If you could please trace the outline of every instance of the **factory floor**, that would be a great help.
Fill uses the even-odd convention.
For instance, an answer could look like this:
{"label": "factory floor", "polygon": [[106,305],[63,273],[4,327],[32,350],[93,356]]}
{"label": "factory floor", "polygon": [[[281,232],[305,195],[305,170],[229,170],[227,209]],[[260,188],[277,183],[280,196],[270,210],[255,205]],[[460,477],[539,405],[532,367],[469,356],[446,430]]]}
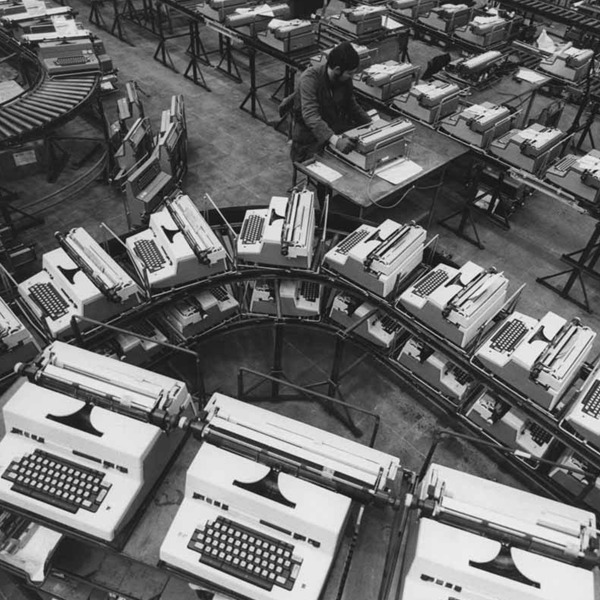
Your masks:
{"label": "factory floor", "polygon": [[[200,65],[210,91],[195,85],[181,76],[187,64],[185,37],[167,43],[179,74],[152,60],[157,40],[134,24],[124,25],[131,46],[97,29],[118,71],[121,90],[129,79],[138,83],[146,113],[157,131],[162,110],[168,107],[171,94],[184,94],[189,140],[188,172],[182,187],[202,208],[209,206],[203,195],[207,192],[219,207],[267,204],[272,195],[285,195],[293,179],[286,136],[239,109],[248,89],[248,73],[241,62],[242,83],[236,83],[212,67]],[[468,260],[504,271],[514,291],[526,284],[518,303],[519,311],[539,318],[551,309],[566,318],[577,317],[600,332],[600,319],[597,313],[588,313],[535,282],[537,277],[564,270],[561,254],[583,248],[595,226],[595,220],[554,199],[535,192],[512,216],[509,230],[502,229],[480,214],[473,215],[485,249],[476,248],[437,223],[460,207],[463,190],[459,182],[466,166],[464,161],[447,169],[447,185],[441,191],[428,237],[439,235],[438,247],[460,264]],[[452,427],[450,420],[435,413],[429,404],[367,357],[362,358],[360,348],[352,348],[345,358],[345,366],[354,365],[340,383],[346,401],[376,412],[382,420],[376,446],[399,457],[404,467],[419,470],[438,427]],[[98,223],[103,222],[119,235],[128,230],[121,196],[112,188],[99,181],[66,203],[55,197],[55,205],[41,212],[46,224],[22,232],[21,241],[35,243],[38,256],[55,247],[54,232],[81,225],[99,240],[103,235]],[[267,373],[271,369],[272,331],[265,327],[258,332],[243,330],[212,339],[199,347],[207,390],[236,395],[236,375],[241,365]],[[130,597],[143,599],[196,597],[179,579],[142,569],[134,560],[115,568],[115,557],[92,551],[61,559],[105,588],[114,583]],[[333,355],[333,340],[328,334],[301,329],[286,333],[284,348],[284,370],[293,382],[305,385],[325,380]],[[523,486],[510,472],[467,443],[455,440],[438,449],[434,460],[503,482]],[[70,163],[53,187],[38,177],[28,182],[0,180],[0,185],[20,191],[19,206],[36,211],[53,203],[36,204],[36,199],[61,187],[95,160],[93,155],[79,170]],[[389,218],[402,222],[424,219],[429,208],[431,191],[414,192],[395,208],[372,210],[368,217],[374,220]],[[324,414],[315,403],[289,403],[283,409],[321,425]],[[376,597],[376,581],[349,579],[346,598]],[[365,533],[359,540],[355,561],[381,561],[381,552],[371,552],[372,536]],[[412,62],[424,65],[431,56],[444,51],[415,44],[409,48]],[[258,56],[259,72],[275,80],[281,71],[269,58]],[[276,103],[268,97],[277,86],[263,88],[260,99],[270,119],[276,120]],[[598,307],[599,285],[593,279],[585,279],[590,306]],[[88,27],[89,5],[76,0],[68,2],[79,10],[79,18]],[[109,121],[114,118],[117,95],[105,97],[105,110]],[[88,126],[78,120],[65,130],[81,137]],[[72,141],[72,162],[90,149]],[[8,583],[0,588],[0,597],[12,598],[17,592]],[[208,49],[216,48],[216,37],[209,31],[204,39]],[[80,597],[72,588],[66,588],[64,598]],[[334,0],[329,10],[333,12],[342,5]]]}

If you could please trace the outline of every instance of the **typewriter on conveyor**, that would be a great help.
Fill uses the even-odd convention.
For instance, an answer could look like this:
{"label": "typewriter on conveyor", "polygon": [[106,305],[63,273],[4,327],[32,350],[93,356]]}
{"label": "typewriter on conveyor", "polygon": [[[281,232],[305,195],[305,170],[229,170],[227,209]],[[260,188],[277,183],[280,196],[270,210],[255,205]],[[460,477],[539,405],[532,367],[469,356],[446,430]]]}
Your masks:
{"label": "typewriter on conveyor", "polygon": [[400,351],[396,359],[398,363],[407,368],[411,374],[420,378],[457,404],[465,400],[474,383],[473,378],[459,367],[451,362],[447,357],[415,338],[409,338]]}
{"label": "typewriter on conveyor", "polygon": [[77,534],[114,544],[161,475],[183,439],[183,431],[175,430],[168,433],[155,424],[175,423],[185,412],[192,398],[183,382],[60,342],[53,342],[32,362],[21,367],[22,376],[8,391],[3,413],[7,433],[0,442],[0,502],[22,512],[26,512]]}
{"label": "typewriter on conveyor", "polygon": [[296,19],[288,21],[277,19],[272,19],[269,23],[264,33],[259,33],[257,40],[282,52],[287,53],[316,45],[316,38],[312,22],[307,20]]}
{"label": "typewriter on conveyor", "polygon": [[255,3],[248,0],[205,0],[196,5],[195,10],[201,15],[215,21],[224,22],[226,17],[230,14],[234,12],[239,8],[251,8]]}
{"label": "typewriter on conveyor", "polygon": [[496,9],[484,8],[480,13],[473,17],[471,21],[464,27],[455,30],[454,35],[459,39],[482,48],[488,48],[499,45],[509,39],[513,30],[522,19],[515,17],[510,17],[501,11]]}
{"label": "typewriter on conveyor", "polygon": [[70,15],[58,15],[50,17],[50,23],[37,23],[23,27],[24,33],[21,38],[22,43],[36,46],[43,42],[61,40],[74,41],[91,40],[93,37],[92,32],[86,29]]}
{"label": "typewriter on conveyor", "polygon": [[17,317],[6,302],[0,297],[0,376],[3,376],[11,372],[17,363],[27,361],[34,357],[39,351],[38,347],[33,337],[26,327]]}
{"label": "typewriter on conveyor", "polygon": [[424,229],[415,224],[401,225],[388,219],[376,227],[364,224],[327,252],[323,260],[327,267],[359,285],[383,297],[388,297],[396,289],[398,284],[422,262],[426,233]]}
{"label": "typewriter on conveyor", "polygon": [[519,392],[547,410],[554,409],[569,386],[579,375],[580,370],[591,350],[596,334],[588,327],[584,326],[576,319],[569,321],[550,311],[540,320],[515,312],[495,328],[492,334],[475,352],[475,358],[497,377],[512,386]]}
{"label": "typewriter on conveyor", "polygon": [[295,267],[306,269],[310,267],[312,262],[315,227],[315,201],[313,192],[306,190],[293,192],[290,197],[272,197],[268,208],[247,210],[237,242],[237,256],[247,262],[276,266]]}
{"label": "typewriter on conveyor", "polygon": [[405,92],[409,90],[411,86],[418,78],[419,72],[419,68],[407,62],[402,63],[392,60],[383,63],[373,64],[355,75],[354,80],[354,88],[383,101],[387,101],[392,97]]}
{"label": "typewriter on conveyor", "polygon": [[400,295],[399,301],[403,308],[440,335],[462,348],[468,346],[501,309],[505,300],[508,282],[502,273],[497,273],[494,268],[485,269],[470,261],[458,268],[444,264],[439,264],[420,278]]}
{"label": "typewriter on conveyor", "polygon": [[507,163],[536,175],[542,175],[548,167],[560,154],[565,137],[564,133],[559,129],[544,126],[537,123],[534,123],[525,129],[512,129],[504,135],[492,141],[489,147],[489,152]]}
{"label": "typewriter on conveyor", "polygon": [[[469,420],[477,425],[484,432],[507,447],[523,452],[519,457],[527,459],[527,455],[537,458],[543,458],[554,438],[551,434],[529,418],[522,410],[494,397],[488,390],[482,392],[468,408],[465,414]],[[532,461],[532,466],[536,469],[539,465],[538,461]]]}
{"label": "typewriter on conveyor", "polygon": [[334,147],[330,145],[327,150],[365,171],[372,171],[386,163],[407,155],[415,126],[411,121],[403,118],[397,118],[391,121],[378,118],[368,124],[346,131],[344,135],[356,142],[356,148],[347,154],[342,154]]}
{"label": "typewriter on conveyor", "polygon": [[486,150],[493,140],[503,135],[520,123],[521,112],[512,110],[507,106],[494,104],[487,101],[480,104],[473,104],[443,119],[440,124],[441,130],[469,144]]}
{"label": "typewriter on conveyor", "polygon": [[[597,513],[600,512],[600,479],[597,467],[593,465],[579,456],[571,449],[565,449],[556,462],[561,466],[554,467],[550,470],[549,475],[556,483],[566,490],[573,496],[578,498]],[[569,471],[570,468],[584,472]]]}
{"label": "typewriter on conveyor", "polygon": [[555,77],[575,83],[580,83],[588,74],[594,58],[594,50],[587,48],[581,49],[572,47],[571,44],[567,44],[550,55],[544,54],[537,68],[542,71]]}
{"label": "typewriter on conveyor", "polygon": [[446,116],[455,112],[458,107],[461,90],[456,84],[439,81],[415,84],[407,93],[398,96],[393,99],[393,106],[408,115],[429,124],[433,124]]}
{"label": "typewriter on conveyor", "polygon": [[472,17],[473,9],[465,4],[442,4],[437,7],[433,8],[427,13],[419,15],[418,19],[418,23],[447,34],[451,34],[458,28],[463,27],[468,24]]}
{"label": "typewriter on conveyor", "polygon": [[352,8],[344,9],[339,15],[333,15],[327,19],[327,23],[335,27],[343,30],[353,35],[358,37],[373,33],[382,29],[383,25],[383,18],[386,14],[387,10],[385,6],[381,6],[360,5]]}
{"label": "typewriter on conveyor", "polygon": [[380,347],[390,348],[399,337],[403,330],[400,324],[390,316],[378,311],[374,305],[368,302],[364,302],[354,297],[344,293],[340,293],[334,297],[330,307],[329,316],[332,320],[353,333]]}
{"label": "typewriter on conveyor", "polygon": [[415,494],[408,499],[412,509],[405,531],[406,549],[400,579],[399,600],[458,597],[515,599],[534,598],[556,600],[571,597],[580,600],[594,600],[597,591],[598,535],[596,517],[592,512],[433,463],[429,466]]}
{"label": "typewriter on conveyor", "polygon": [[70,75],[74,73],[89,72],[100,72],[100,65],[91,40],[85,40],[67,41],[61,40],[41,42],[38,47],[38,55],[41,59],[42,63],[49,75],[54,76]]}
{"label": "typewriter on conveyor", "polygon": [[412,21],[415,20],[422,15],[428,14],[431,10],[439,5],[440,0],[391,0],[388,3],[388,7],[392,14],[401,18],[403,17]]}
{"label": "typewriter on conveyor", "polygon": [[289,5],[285,3],[279,4],[267,4],[263,3],[254,6],[237,8],[232,12],[226,15],[224,21],[227,26],[231,28],[238,28],[248,26],[250,35],[254,35],[267,29],[268,25],[272,19],[287,19],[291,16]]}
{"label": "typewriter on conveyor", "polygon": [[497,50],[490,50],[481,54],[465,58],[460,58],[449,63],[445,70],[448,76],[455,78],[469,85],[480,86],[489,82],[494,78],[500,68],[506,61],[506,55]]}
{"label": "typewriter on conveyor", "polygon": [[596,205],[600,199],[600,151],[593,149],[584,156],[579,156],[571,154],[567,155],[550,166],[544,175],[547,180],[580,198]]}

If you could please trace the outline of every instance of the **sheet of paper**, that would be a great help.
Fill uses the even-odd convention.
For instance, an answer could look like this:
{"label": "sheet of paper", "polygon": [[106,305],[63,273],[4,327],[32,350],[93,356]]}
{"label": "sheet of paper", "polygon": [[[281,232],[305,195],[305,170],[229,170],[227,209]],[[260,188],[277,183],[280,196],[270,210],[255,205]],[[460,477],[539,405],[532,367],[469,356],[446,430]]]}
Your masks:
{"label": "sheet of paper", "polygon": [[407,159],[401,159],[391,164],[384,167],[376,172],[376,175],[394,185],[399,184],[420,173],[423,169],[419,164]]}
{"label": "sheet of paper", "polygon": [[332,182],[342,177],[342,174],[318,161],[314,161],[314,162],[307,166],[307,169],[314,173],[314,174],[327,181]]}
{"label": "sheet of paper", "polygon": [[404,27],[404,25],[391,17],[387,16],[384,16],[382,22],[382,27],[388,30],[392,31]]}
{"label": "sheet of paper", "polygon": [[538,83],[542,82],[547,79],[547,77],[529,69],[521,68],[515,75],[515,79],[526,81],[532,83]]}

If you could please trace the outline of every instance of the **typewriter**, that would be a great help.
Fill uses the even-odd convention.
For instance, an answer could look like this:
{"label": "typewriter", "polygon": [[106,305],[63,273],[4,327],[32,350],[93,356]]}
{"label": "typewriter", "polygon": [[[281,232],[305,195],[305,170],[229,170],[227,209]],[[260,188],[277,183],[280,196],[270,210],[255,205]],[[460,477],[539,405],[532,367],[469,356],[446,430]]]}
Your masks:
{"label": "typewriter", "polygon": [[440,0],[392,0],[388,3],[388,7],[392,14],[401,17],[407,18],[411,20],[415,20],[422,15],[428,14],[431,10],[439,5]]}
{"label": "typewriter", "polygon": [[7,374],[12,371],[14,367],[17,363],[29,360],[37,354],[38,348],[34,338],[25,326],[17,317],[5,301],[0,297],[0,376]]}
{"label": "typewriter", "polygon": [[433,124],[457,110],[459,102],[460,88],[455,84],[438,81],[427,83],[421,83],[413,85],[409,92],[398,96],[393,101],[393,106],[410,116],[430,124]]}
{"label": "typewriter", "polygon": [[[76,348],[54,345],[43,354],[48,360],[36,374],[32,369],[30,376],[36,383],[21,377],[9,391],[3,414],[7,433],[0,443],[0,502],[18,511],[30,514],[77,534],[116,544],[120,535],[166,466],[182,439],[182,432],[165,433],[147,421],[150,412],[156,411],[160,403],[165,411],[179,412],[175,406],[183,407],[190,400],[184,383],[173,380],[166,386],[167,378]],[[167,397],[169,390],[177,390],[177,396]]]}
{"label": "typewriter", "polygon": [[597,204],[600,199],[600,151],[593,149],[583,157],[571,154],[567,155],[550,166],[546,172],[545,176],[547,180],[573,194],[578,198],[582,198],[588,202]]}
{"label": "typewriter", "polygon": [[225,20],[226,16],[236,11],[235,9],[252,6],[248,0],[205,0],[205,1],[198,3],[195,8],[196,12],[210,19],[222,22]]}
{"label": "typewriter", "polygon": [[190,197],[184,194],[179,194],[166,200],[166,207],[169,213],[198,260],[196,275],[197,279],[209,277],[222,272],[228,270],[228,255],[223,245],[215,233],[202,216],[200,212]]}
{"label": "typewriter", "polygon": [[421,24],[436,30],[449,34],[453,33],[458,28],[463,27],[468,24],[472,17],[473,9],[465,4],[441,4],[439,7],[433,8],[427,13],[419,15],[417,21]]}
{"label": "typewriter", "polygon": [[376,227],[364,224],[345,238],[325,254],[324,263],[327,267],[359,285],[383,297],[387,297],[394,292],[400,282],[418,266],[422,260],[426,231],[416,224],[402,225],[388,219]]}
{"label": "typewriter", "polygon": [[164,322],[182,338],[187,339],[207,330],[239,314],[239,303],[234,297],[231,290],[228,286],[220,286],[211,289],[187,295],[179,300],[171,303],[163,309],[159,318]]}
{"label": "typewriter", "polygon": [[342,154],[334,147],[330,145],[327,149],[345,160],[366,171],[371,171],[384,164],[407,154],[415,127],[411,121],[403,118],[397,118],[389,122],[379,118],[366,125],[360,126],[345,132],[346,136],[356,141],[356,148],[347,154]]}
{"label": "typewriter", "polygon": [[563,422],[568,424],[588,442],[597,448],[600,448],[600,365],[596,365],[592,372],[588,376],[578,391],[576,399],[569,407],[564,417]]}
{"label": "typewriter", "polygon": [[125,87],[125,96],[117,100],[118,119],[121,128],[126,132],[128,124],[144,118],[144,110],[143,105],[139,97],[136,83],[133,81],[127,81]]}
{"label": "typewriter", "polygon": [[316,282],[305,280],[293,280],[285,279],[280,281],[279,292],[282,316],[310,318],[320,316],[320,306],[322,294],[322,286]]}
{"label": "typewriter", "polygon": [[200,448],[186,474],[185,497],[160,548],[160,561],[233,596],[258,600],[294,598],[301,600],[318,600],[334,558],[349,514],[351,503],[349,498],[205,442]]}
{"label": "typewriter", "polygon": [[364,339],[380,347],[390,348],[399,337],[403,330],[399,323],[389,316],[378,312],[375,306],[367,302],[363,302],[344,293],[339,293],[332,301],[329,313],[330,319]]}
{"label": "typewriter", "polygon": [[91,71],[100,72],[100,66],[90,39],[83,40],[67,41],[63,40],[40,42],[38,46],[38,54],[44,67],[50,76],[70,74],[80,72],[89,72]]}
{"label": "typewriter", "polygon": [[264,314],[278,316],[277,303],[277,294],[276,287],[278,287],[278,281],[272,280],[258,280],[250,283],[250,293],[249,312],[255,314]]}
{"label": "typewriter", "polygon": [[232,12],[226,15],[224,21],[227,26],[233,28],[238,28],[248,26],[252,35],[266,30],[271,20],[275,18],[280,19],[288,19],[291,15],[289,5],[285,3],[277,4],[263,4],[247,7],[237,8]]}
{"label": "typewriter", "polygon": [[[159,326],[154,322],[159,320],[151,317],[144,319],[138,319],[130,323],[125,327],[128,333],[118,333],[113,340],[118,350],[117,355],[120,359],[130,364],[137,365],[144,365],[153,359],[163,348],[162,344],[169,341],[166,335]],[[145,339],[138,337],[143,335]]]}
{"label": "typewriter", "polygon": [[[544,457],[553,439],[551,434],[526,416],[519,408],[512,408],[506,403],[496,398],[487,391],[484,391],[467,410],[466,415],[469,420],[477,425],[487,434],[504,445],[522,451],[517,457],[527,459],[527,455],[537,458]],[[534,462],[533,466],[537,467],[540,463]]]}
{"label": "typewriter", "polygon": [[520,111],[514,112],[507,106],[494,104],[489,102],[485,102],[466,107],[462,110],[444,118],[440,124],[441,130],[471,145],[484,149],[488,148],[492,140],[503,135],[513,128],[520,119],[521,115]]}
{"label": "typewriter", "polygon": [[59,40],[76,41],[92,40],[92,33],[88,30],[83,28],[82,25],[69,15],[57,15],[50,18],[50,24],[33,24],[23,28],[25,32],[21,37],[21,41],[26,44],[36,45],[43,42]]}
{"label": "typewriter", "polygon": [[293,52],[298,50],[316,45],[316,38],[311,21],[296,19],[288,21],[277,19],[272,19],[269,23],[264,33],[258,33],[258,41],[285,53]]}
{"label": "typewriter", "polygon": [[407,529],[407,551],[401,579],[400,599],[439,598],[441,589],[445,595],[490,598],[522,598],[559,600],[571,596],[586,600],[593,600],[595,592],[594,563],[598,561],[596,518],[592,512],[436,464],[431,464],[413,501],[417,510]]}
{"label": "typewriter", "polygon": [[23,4],[19,4],[5,8],[0,13],[0,20],[6,27],[17,26],[22,23],[38,21],[50,17],[64,15],[73,15],[73,8],[68,6],[46,7],[44,2],[39,2],[30,8]]}
{"label": "typewriter", "polygon": [[386,14],[387,10],[385,6],[360,5],[355,7],[342,10],[340,14],[329,17],[328,23],[335,27],[343,30],[355,36],[363,36],[381,30],[383,25],[383,18]]}
{"label": "typewriter", "polygon": [[245,262],[267,265],[303,268],[310,268],[312,262],[315,224],[314,192],[309,191],[292,192],[291,198],[276,196],[272,197],[268,209],[254,209],[246,211],[241,230],[237,240],[237,256]]}
{"label": "typewriter", "polygon": [[483,13],[475,16],[472,19],[466,26],[455,30],[454,34],[457,38],[482,48],[488,48],[499,44],[507,40],[516,21],[516,18],[508,18],[500,15],[496,9],[484,9]]}
{"label": "typewriter", "polygon": [[594,57],[594,51],[588,48],[584,49],[574,48],[569,44],[548,56],[543,55],[538,67],[541,71],[552,75],[557,78],[577,83],[581,82],[587,75],[590,69],[591,63]]}
{"label": "typewriter", "polygon": [[409,338],[400,351],[396,359],[398,363],[407,368],[408,370],[457,404],[463,401],[472,388],[474,381],[470,375],[451,362],[448,358],[415,338]]}
{"label": "typewriter", "polygon": [[172,176],[175,181],[180,182],[187,171],[187,137],[182,123],[176,119],[172,119],[170,111],[164,110],[161,116],[161,127],[157,139],[157,143],[153,155],[158,157],[159,162],[162,171]]}
{"label": "typewriter", "polygon": [[515,312],[494,330],[490,336],[475,353],[475,357],[493,374],[547,410],[553,410],[571,383],[578,377],[580,369],[589,354],[596,335],[591,329],[583,325],[576,319],[569,321],[549,311],[540,321]]}
{"label": "typewriter", "polygon": [[141,299],[139,287],[125,271],[89,234],[84,228],[77,227],[64,234],[57,233],[56,236],[61,246],[71,259],[87,276],[109,301],[121,305],[114,310],[124,311],[140,303]]}
{"label": "typewriter", "polygon": [[449,63],[446,68],[446,72],[448,76],[457,78],[461,81],[468,84],[477,86],[489,82],[496,73],[499,67],[505,63],[506,59],[506,54],[496,50],[490,50],[481,54],[464,58],[460,58]]}
{"label": "typewriter", "polygon": [[[170,211],[166,206],[159,211],[151,214],[148,228],[130,236],[125,241],[127,251],[132,262],[141,275],[142,279],[146,279],[151,289],[164,289],[190,282],[211,273],[209,266],[201,262],[188,242],[186,237],[173,218]],[[185,214],[177,208],[181,217]],[[191,210],[184,218],[192,214]]]}
{"label": "typewriter", "polygon": [[490,320],[494,317],[504,304],[508,282],[502,273],[497,273],[493,268],[485,269],[469,261],[459,269],[445,264],[440,264],[420,278],[400,295],[399,301],[403,308],[436,332],[458,346],[464,348],[470,344]]}
{"label": "typewriter", "polygon": [[512,165],[537,175],[542,174],[547,168],[560,154],[565,135],[561,130],[544,126],[535,123],[525,129],[512,129],[504,135],[492,141],[489,148],[491,154]]}
{"label": "typewriter", "polygon": [[409,62],[400,63],[394,60],[390,60],[385,62],[374,64],[368,67],[354,76],[354,88],[383,101],[387,101],[392,97],[405,92],[409,90],[412,84],[418,79],[419,71],[419,67],[415,67]]}
{"label": "typewriter", "polygon": [[[581,500],[588,506],[597,513],[600,509],[600,482],[598,469],[577,455],[573,450],[567,449],[560,456],[556,462],[561,466],[551,468],[549,475],[556,483]],[[570,468],[581,470],[586,473],[569,471]]]}

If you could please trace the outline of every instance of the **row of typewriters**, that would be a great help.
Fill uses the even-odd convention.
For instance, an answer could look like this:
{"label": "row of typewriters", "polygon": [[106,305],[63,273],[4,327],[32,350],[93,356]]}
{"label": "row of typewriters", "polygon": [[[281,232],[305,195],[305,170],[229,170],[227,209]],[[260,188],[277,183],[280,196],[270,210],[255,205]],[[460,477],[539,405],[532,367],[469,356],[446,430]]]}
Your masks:
{"label": "row of typewriters", "polygon": [[[399,486],[400,477],[409,474],[395,456],[288,417],[215,392],[199,413],[189,410],[193,402],[185,382],[57,341],[20,368],[20,377],[4,395],[2,412],[6,433],[0,441],[0,504],[42,522],[36,533],[46,535],[38,545],[38,552],[52,542],[47,533],[53,527],[63,533],[121,547],[129,526],[190,430],[201,443],[185,475],[183,499],[159,546],[159,566],[166,566],[191,581],[234,597],[261,600],[275,599],[318,600],[327,584],[328,575],[348,540],[353,505],[391,507],[408,511],[408,524],[403,533],[406,542],[398,596],[401,600],[493,598],[560,600],[594,600],[598,568],[598,530],[594,513],[434,463],[430,464],[418,485]],[[21,548],[37,542],[35,534]]]}
{"label": "row of typewriters", "polygon": [[[272,315],[278,318],[325,319],[331,325],[369,342],[372,349],[387,356],[401,369],[413,374],[454,406],[466,410],[471,421],[502,443],[540,457],[557,447],[557,440],[516,407],[512,408],[480,384],[490,376],[541,412],[556,419],[560,427],[594,451],[600,451],[600,364],[585,378],[596,333],[576,319],[568,320],[551,312],[539,318],[513,311],[508,279],[501,272],[469,262],[457,267],[442,262],[428,269],[423,263],[427,243],[425,230],[416,224],[403,225],[388,219],[379,225],[363,224],[343,238],[317,234],[314,193],[306,190],[272,198],[268,207],[247,210],[238,235],[211,228],[190,197],[177,191],[149,216],[149,223],[116,243],[123,248],[118,262],[81,227],[57,236],[59,247],[42,255],[42,270],[17,285],[18,304],[47,340],[71,338],[74,318],[82,317],[105,323],[169,294],[172,300],[113,337],[104,352],[141,365],[159,351],[161,342],[188,343],[213,328],[247,315]],[[37,352],[31,333],[6,304],[2,303],[2,352],[0,370],[5,373]],[[444,355],[406,332],[401,323],[401,316],[464,355],[481,373],[481,381],[476,381]],[[560,480],[561,471],[555,477],[568,489],[600,508],[600,488],[588,474]],[[229,272],[258,268],[277,269],[277,278],[255,279],[242,284],[222,284]],[[570,464],[589,465],[567,450],[560,460]],[[316,266],[329,278],[302,277],[302,273],[313,274]],[[204,281],[201,291],[185,291],[185,287]],[[393,312],[381,310],[376,299],[385,300]],[[330,289],[330,282],[341,281],[347,288]],[[91,322],[80,321],[79,326],[83,331]],[[365,300],[365,290],[374,298]]]}

